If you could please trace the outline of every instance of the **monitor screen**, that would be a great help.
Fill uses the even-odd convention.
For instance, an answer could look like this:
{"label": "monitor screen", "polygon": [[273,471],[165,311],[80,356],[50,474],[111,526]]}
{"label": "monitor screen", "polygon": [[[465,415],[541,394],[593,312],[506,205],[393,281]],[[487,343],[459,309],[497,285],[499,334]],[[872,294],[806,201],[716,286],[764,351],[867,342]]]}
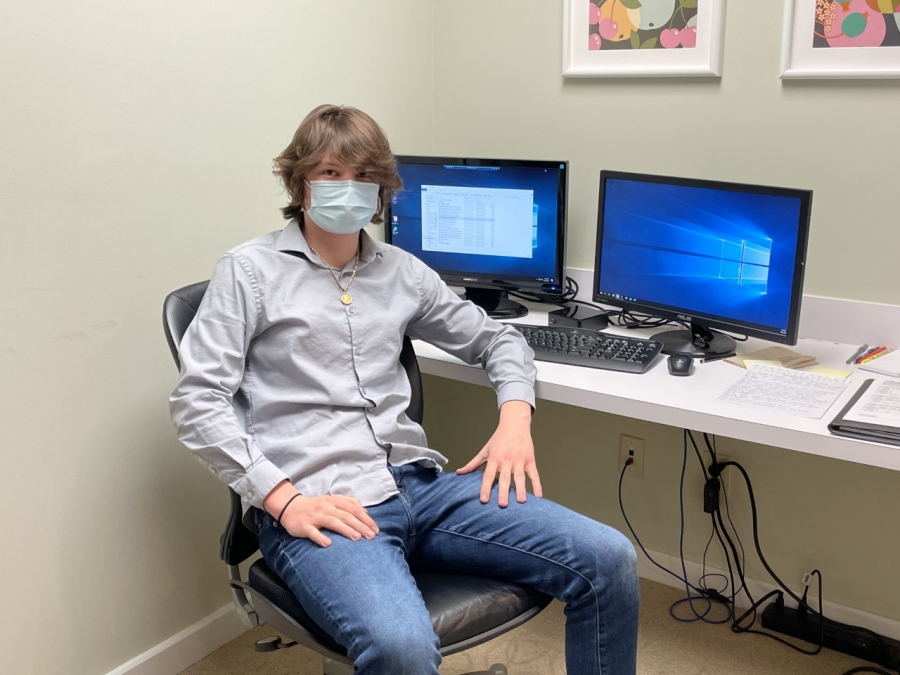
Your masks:
{"label": "monitor screen", "polygon": [[439,273],[447,284],[466,287],[466,296],[496,316],[524,315],[524,308],[506,298],[507,291],[528,291],[553,295],[560,293],[564,283],[567,165],[566,161],[547,161],[398,156],[398,169],[404,188],[395,195],[386,215],[386,241],[416,256]]}
{"label": "monitor screen", "polygon": [[[717,354],[734,347],[734,342],[708,330],[713,328],[796,345],[812,195],[810,191],[603,171],[601,176],[594,300],[638,312],[691,324],[688,331],[670,331],[653,337],[663,340],[665,353]],[[719,346],[703,345],[718,337]]]}

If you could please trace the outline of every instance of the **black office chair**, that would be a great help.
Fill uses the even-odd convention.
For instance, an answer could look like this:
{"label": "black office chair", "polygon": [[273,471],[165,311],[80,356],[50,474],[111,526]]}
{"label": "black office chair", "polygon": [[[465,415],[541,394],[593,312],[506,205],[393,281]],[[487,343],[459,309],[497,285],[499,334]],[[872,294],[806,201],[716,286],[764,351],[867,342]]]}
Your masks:
{"label": "black office chair", "polygon": [[[238,566],[258,550],[258,535],[243,522],[240,496],[230,489],[231,513],[220,541],[220,556],[229,568],[229,580],[236,608],[244,623],[250,627],[268,623],[291,640],[285,643],[279,636],[257,641],[255,648],[259,651],[272,651],[301,644],[323,655],[323,675],[348,675],[353,672],[352,662],[344,649],[312,621],[295,597],[262,558],[252,564],[246,581],[242,580]],[[552,598],[525,587],[492,579],[450,574],[421,573],[414,576],[429,611],[434,629],[439,638],[441,655],[447,656],[481,644],[509,631],[534,617],[548,605]],[[172,292],[165,298],[163,317],[166,337],[174,360],[179,364],[178,345],[194,316],[209,282],[200,282]],[[409,377],[412,393],[407,415],[420,424],[423,414],[423,394],[420,373],[411,341],[405,336],[400,359]],[[507,675],[507,668],[495,663],[490,670],[468,675]]]}

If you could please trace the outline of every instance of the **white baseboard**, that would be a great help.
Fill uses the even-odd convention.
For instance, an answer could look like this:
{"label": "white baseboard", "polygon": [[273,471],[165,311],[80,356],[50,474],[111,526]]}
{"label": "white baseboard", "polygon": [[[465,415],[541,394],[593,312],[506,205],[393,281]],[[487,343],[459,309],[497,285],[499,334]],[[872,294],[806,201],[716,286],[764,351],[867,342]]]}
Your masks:
{"label": "white baseboard", "polygon": [[[900,622],[824,600],[823,604],[825,617],[841,622],[866,628],[891,639],[900,640]],[[639,577],[668,586],[684,590],[684,585],[652,564],[638,548],[638,571]],[[679,558],[650,550],[649,555],[659,564],[681,575],[681,563]],[[755,600],[776,589],[776,585],[747,578],[747,587]],[[689,580],[696,585],[702,573],[702,566],[696,562],[686,561],[686,568]],[[737,607],[744,609],[750,607],[746,595],[742,593],[736,600]],[[706,566],[706,574],[723,574],[727,576],[727,572]],[[814,607],[817,601],[813,601],[812,596],[816,589],[814,584],[810,590],[810,599]],[[786,606],[796,607],[797,603],[786,597]],[[792,588],[797,595],[802,589]]]}
{"label": "white baseboard", "polygon": [[150,649],[109,672],[107,675],[175,675],[203,658],[249,629],[240,620],[233,605],[230,603]]}

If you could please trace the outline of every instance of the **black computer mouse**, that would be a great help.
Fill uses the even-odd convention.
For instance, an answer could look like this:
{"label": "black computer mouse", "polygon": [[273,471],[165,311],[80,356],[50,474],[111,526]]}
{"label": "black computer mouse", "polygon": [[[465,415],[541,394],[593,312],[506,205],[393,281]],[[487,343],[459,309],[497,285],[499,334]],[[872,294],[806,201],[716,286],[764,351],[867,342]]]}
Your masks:
{"label": "black computer mouse", "polygon": [[687,376],[693,374],[693,358],[688,355],[673,354],[668,357],[668,368],[670,374],[678,376]]}

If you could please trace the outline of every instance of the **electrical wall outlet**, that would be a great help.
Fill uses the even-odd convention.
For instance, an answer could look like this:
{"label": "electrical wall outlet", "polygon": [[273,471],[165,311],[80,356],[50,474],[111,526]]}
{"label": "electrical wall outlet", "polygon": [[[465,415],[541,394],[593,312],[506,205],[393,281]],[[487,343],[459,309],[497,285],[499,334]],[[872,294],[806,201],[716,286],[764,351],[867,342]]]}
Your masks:
{"label": "electrical wall outlet", "polygon": [[628,466],[625,472],[625,477],[630,476],[634,478],[642,478],[643,473],[644,459],[645,441],[642,439],[625,435],[620,435],[620,452],[619,457],[618,472],[621,472],[622,467],[629,458],[633,460],[632,464]]}

